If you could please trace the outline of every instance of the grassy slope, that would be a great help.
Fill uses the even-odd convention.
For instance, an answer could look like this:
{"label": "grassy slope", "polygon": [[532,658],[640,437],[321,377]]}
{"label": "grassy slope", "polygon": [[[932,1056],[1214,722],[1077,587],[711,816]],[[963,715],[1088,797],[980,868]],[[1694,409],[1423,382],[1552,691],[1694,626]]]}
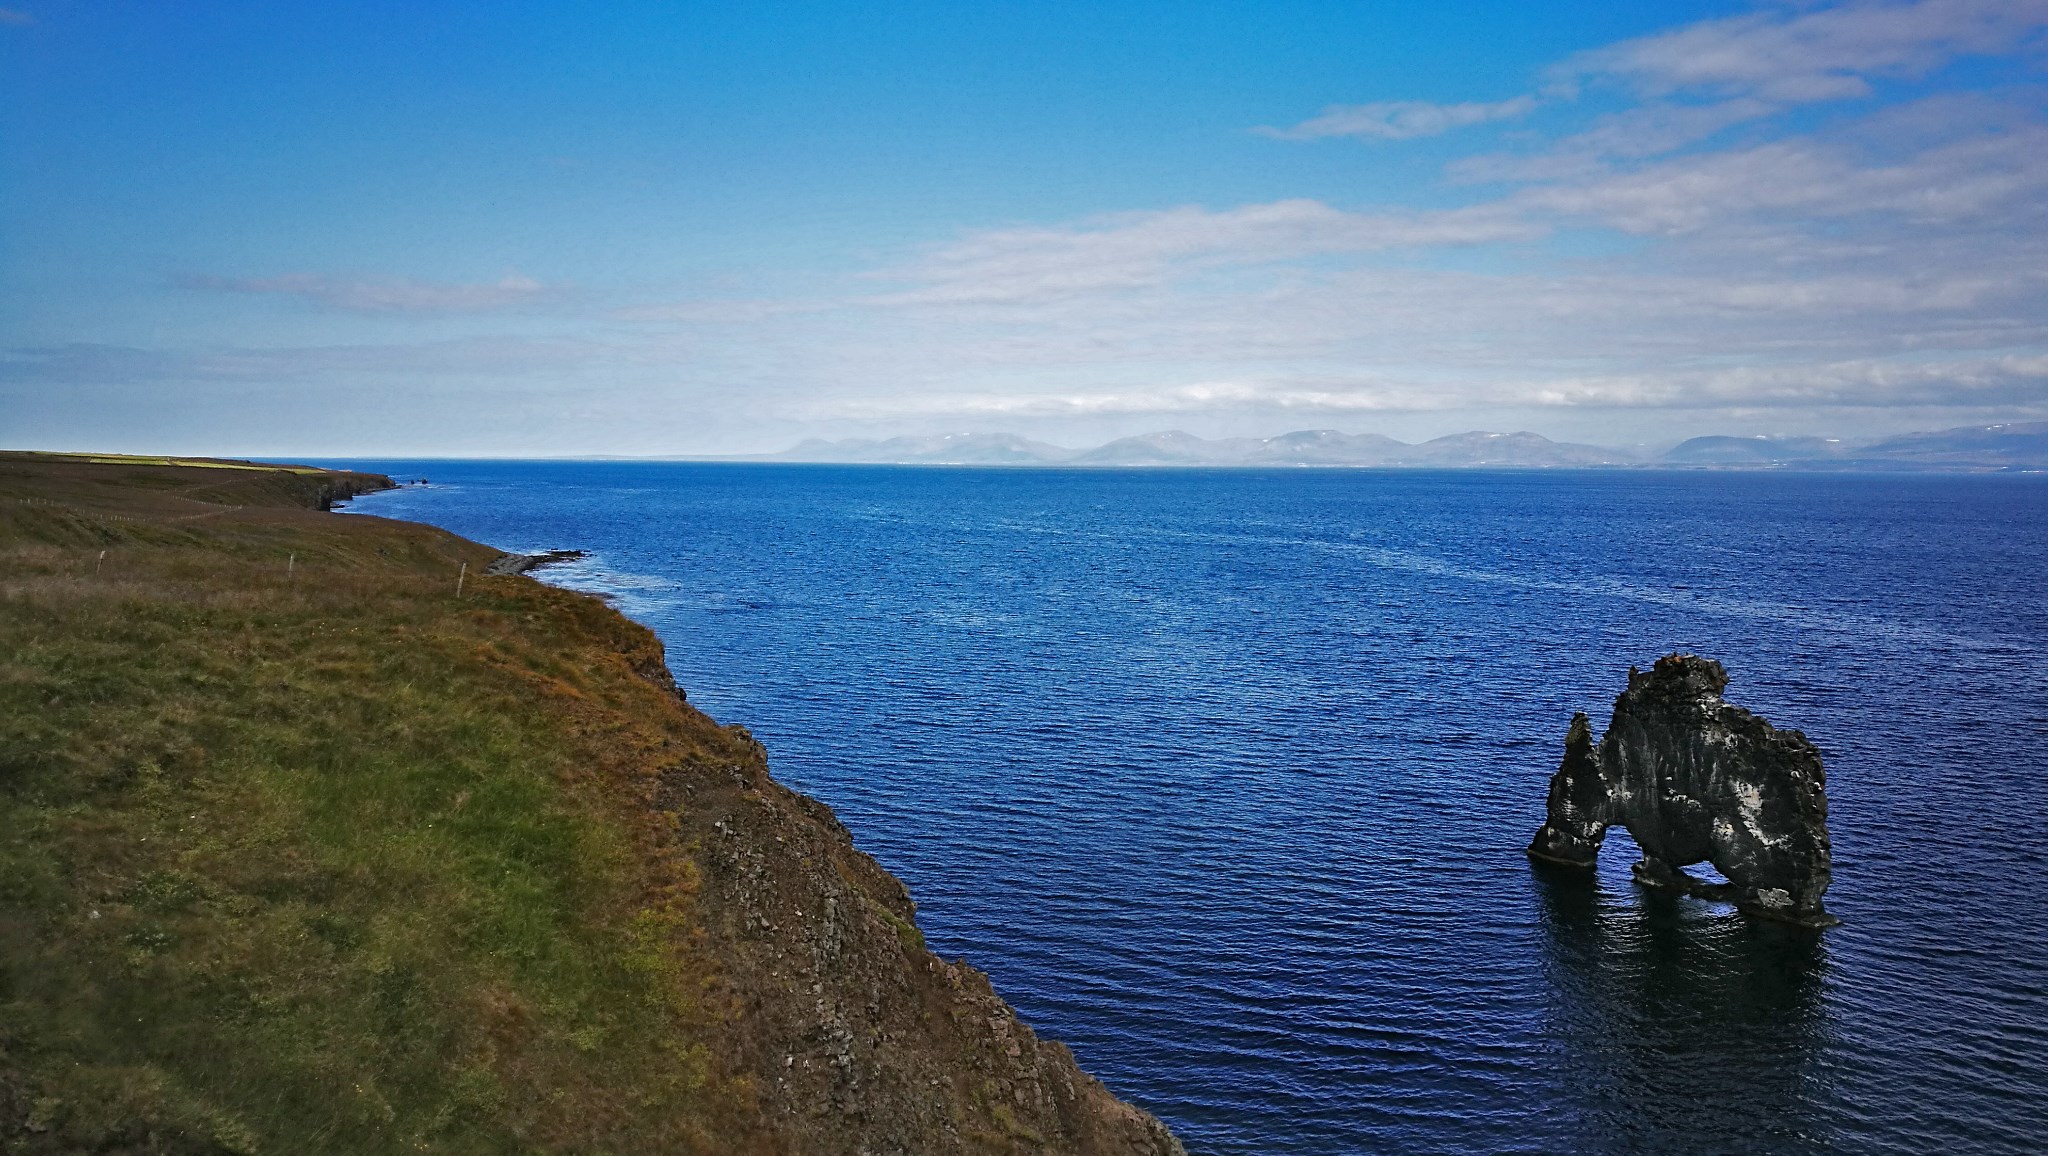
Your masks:
{"label": "grassy slope", "polygon": [[317,512],[331,495],[383,479],[230,463],[0,453],[0,1147],[23,1152],[680,1152],[1181,1154],[1168,1130],[1081,1072],[1064,1046],[1037,1037],[974,969],[925,950],[907,890],[855,845],[828,808],[777,784],[745,729],[719,726],[676,694],[655,636],[593,599],[483,570],[496,552],[425,526]]}
{"label": "grassy slope", "polygon": [[[20,1151],[764,1150],[751,1080],[723,1073],[716,1054],[715,966],[695,944],[695,865],[673,853],[648,799],[662,766],[731,759],[739,741],[674,700],[653,638],[595,602],[518,578],[479,575],[494,552],[422,526],[314,513],[329,475],[4,455],[0,463],[0,1141]],[[454,594],[460,563],[470,566],[463,599]]]}

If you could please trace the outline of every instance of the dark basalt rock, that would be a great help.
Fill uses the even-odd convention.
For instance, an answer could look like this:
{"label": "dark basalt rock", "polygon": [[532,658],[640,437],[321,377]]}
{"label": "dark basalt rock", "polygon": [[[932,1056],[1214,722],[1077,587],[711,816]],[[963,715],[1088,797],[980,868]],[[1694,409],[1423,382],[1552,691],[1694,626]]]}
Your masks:
{"label": "dark basalt rock", "polygon": [[485,573],[492,575],[506,575],[523,574],[540,567],[581,559],[588,555],[582,550],[566,549],[548,551],[532,555],[509,554],[502,555],[486,566]]}
{"label": "dark basalt rock", "polygon": [[[1618,824],[1630,832],[1645,856],[1633,872],[1638,882],[1733,902],[1747,913],[1820,928],[1839,922],[1821,906],[1831,878],[1824,771],[1818,750],[1798,731],[1782,730],[1720,697],[1729,679],[1719,663],[1697,656],[1675,654],[1659,659],[1647,674],[1631,667],[1627,690],[1617,698],[1608,730],[1596,747],[1586,714],[1575,714],[1568,731],[1564,760],[1550,782],[1547,819],[1527,851],[1536,861],[1592,867],[1607,828]],[[1711,884],[1680,869],[1709,861],[1729,883]]]}

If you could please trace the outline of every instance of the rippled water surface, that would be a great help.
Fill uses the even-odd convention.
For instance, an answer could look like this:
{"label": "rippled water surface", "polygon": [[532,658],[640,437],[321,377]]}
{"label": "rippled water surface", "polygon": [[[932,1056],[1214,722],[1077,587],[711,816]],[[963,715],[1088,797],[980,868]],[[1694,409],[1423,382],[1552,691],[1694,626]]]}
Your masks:
{"label": "rippled water surface", "polygon": [[[2048,479],[1727,474],[1090,471],[439,462],[367,464],[435,483],[359,501],[358,510],[434,523],[509,550],[581,547],[593,556],[548,578],[609,596],[660,633],[692,702],[763,739],[778,777],[833,804],[866,849],[911,885],[933,949],[974,961],[1041,1031],[1065,1040],[1115,1091],[1161,1114],[1197,1153],[1322,1154],[1392,1151],[2042,1151],[2048,1121]],[[1645,894],[1629,883],[1627,835],[1611,836],[1597,878],[1534,869],[1524,856],[1572,711],[1603,722],[1628,666],[1679,648],[1723,660],[1733,700],[1815,739],[1828,759],[1838,928],[1823,935],[1757,925],[1715,904]]]}

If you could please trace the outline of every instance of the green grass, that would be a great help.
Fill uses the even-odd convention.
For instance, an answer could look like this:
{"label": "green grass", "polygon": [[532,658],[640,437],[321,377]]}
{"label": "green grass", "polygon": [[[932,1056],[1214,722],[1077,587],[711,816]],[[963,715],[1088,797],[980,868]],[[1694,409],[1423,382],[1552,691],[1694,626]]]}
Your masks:
{"label": "green grass", "polygon": [[281,470],[302,475],[319,475],[329,472],[315,467],[287,466],[243,461],[197,458],[95,453],[52,453],[36,456],[77,460],[92,464],[113,465],[143,465],[246,470],[272,472]]}
{"label": "green grass", "polygon": [[[247,470],[226,486],[217,472],[126,458],[117,465],[0,457],[0,831],[0,1140],[18,1152],[115,1149],[253,1152],[681,1151],[746,1148],[747,1086],[723,1078],[707,1044],[709,967],[692,948],[691,871],[660,852],[646,784],[665,765],[710,755],[721,735],[641,674],[660,665],[652,638],[589,601],[518,578],[479,577],[492,552],[424,527],[314,513],[324,476]],[[471,567],[464,599],[452,593],[461,563]]]}

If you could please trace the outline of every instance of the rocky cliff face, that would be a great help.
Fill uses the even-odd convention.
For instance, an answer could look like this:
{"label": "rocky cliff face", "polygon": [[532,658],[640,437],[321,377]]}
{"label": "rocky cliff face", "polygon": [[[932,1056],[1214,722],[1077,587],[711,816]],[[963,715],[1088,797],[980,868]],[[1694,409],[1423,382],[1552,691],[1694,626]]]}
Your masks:
{"label": "rocky cliff face", "polygon": [[[1780,729],[1720,697],[1729,679],[1719,663],[1695,655],[1661,657],[1647,674],[1631,668],[1627,690],[1617,698],[1609,727],[1596,748],[1587,716],[1576,714],[1567,733],[1565,758],[1550,782],[1547,820],[1527,851],[1535,859],[1574,866],[1592,866],[1608,826],[1627,828],[1645,855],[1634,871],[1639,882],[1732,901],[1746,912],[1808,926],[1823,927],[1837,922],[1821,905],[1831,877],[1824,771],[1818,750],[1799,732]],[[1730,881],[1712,885],[1680,869],[1708,861]]]}
{"label": "rocky cliff face", "polygon": [[[1186,1156],[1183,1146],[1157,1118],[1119,1099],[1084,1071],[1064,1044],[1040,1038],[993,989],[989,977],[962,961],[945,961],[926,948],[907,887],[860,849],[828,805],[779,784],[770,774],[766,749],[741,725],[719,726],[689,703],[667,668],[662,644],[650,631],[603,608],[616,633],[613,643],[639,680],[657,687],[668,731],[641,764],[644,805],[653,814],[660,859],[682,865],[678,880],[693,952],[704,966],[704,1011],[719,1037],[712,1049],[724,1073],[749,1101],[750,1136],[732,1138],[728,1149],[827,1156],[1042,1156]],[[661,748],[687,750],[680,759],[662,758]]]}
{"label": "rocky cliff face", "polygon": [[765,1121],[790,1152],[914,1156],[927,1153],[1044,1152],[1178,1156],[1184,1149],[1159,1120],[1117,1099],[1079,1067],[1063,1044],[1038,1038],[974,968],[929,953],[914,923],[915,908],[903,884],[854,847],[850,836],[826,805],[783,787],[768,776],[765,752],[743,728],[726,727],[728,762],[717,768],[685,767],[663,778],[655,805],[679,818],[675,838],[700,864],[705,882],[697,897],[737,1037],[732,1055],[756,1088]]}

